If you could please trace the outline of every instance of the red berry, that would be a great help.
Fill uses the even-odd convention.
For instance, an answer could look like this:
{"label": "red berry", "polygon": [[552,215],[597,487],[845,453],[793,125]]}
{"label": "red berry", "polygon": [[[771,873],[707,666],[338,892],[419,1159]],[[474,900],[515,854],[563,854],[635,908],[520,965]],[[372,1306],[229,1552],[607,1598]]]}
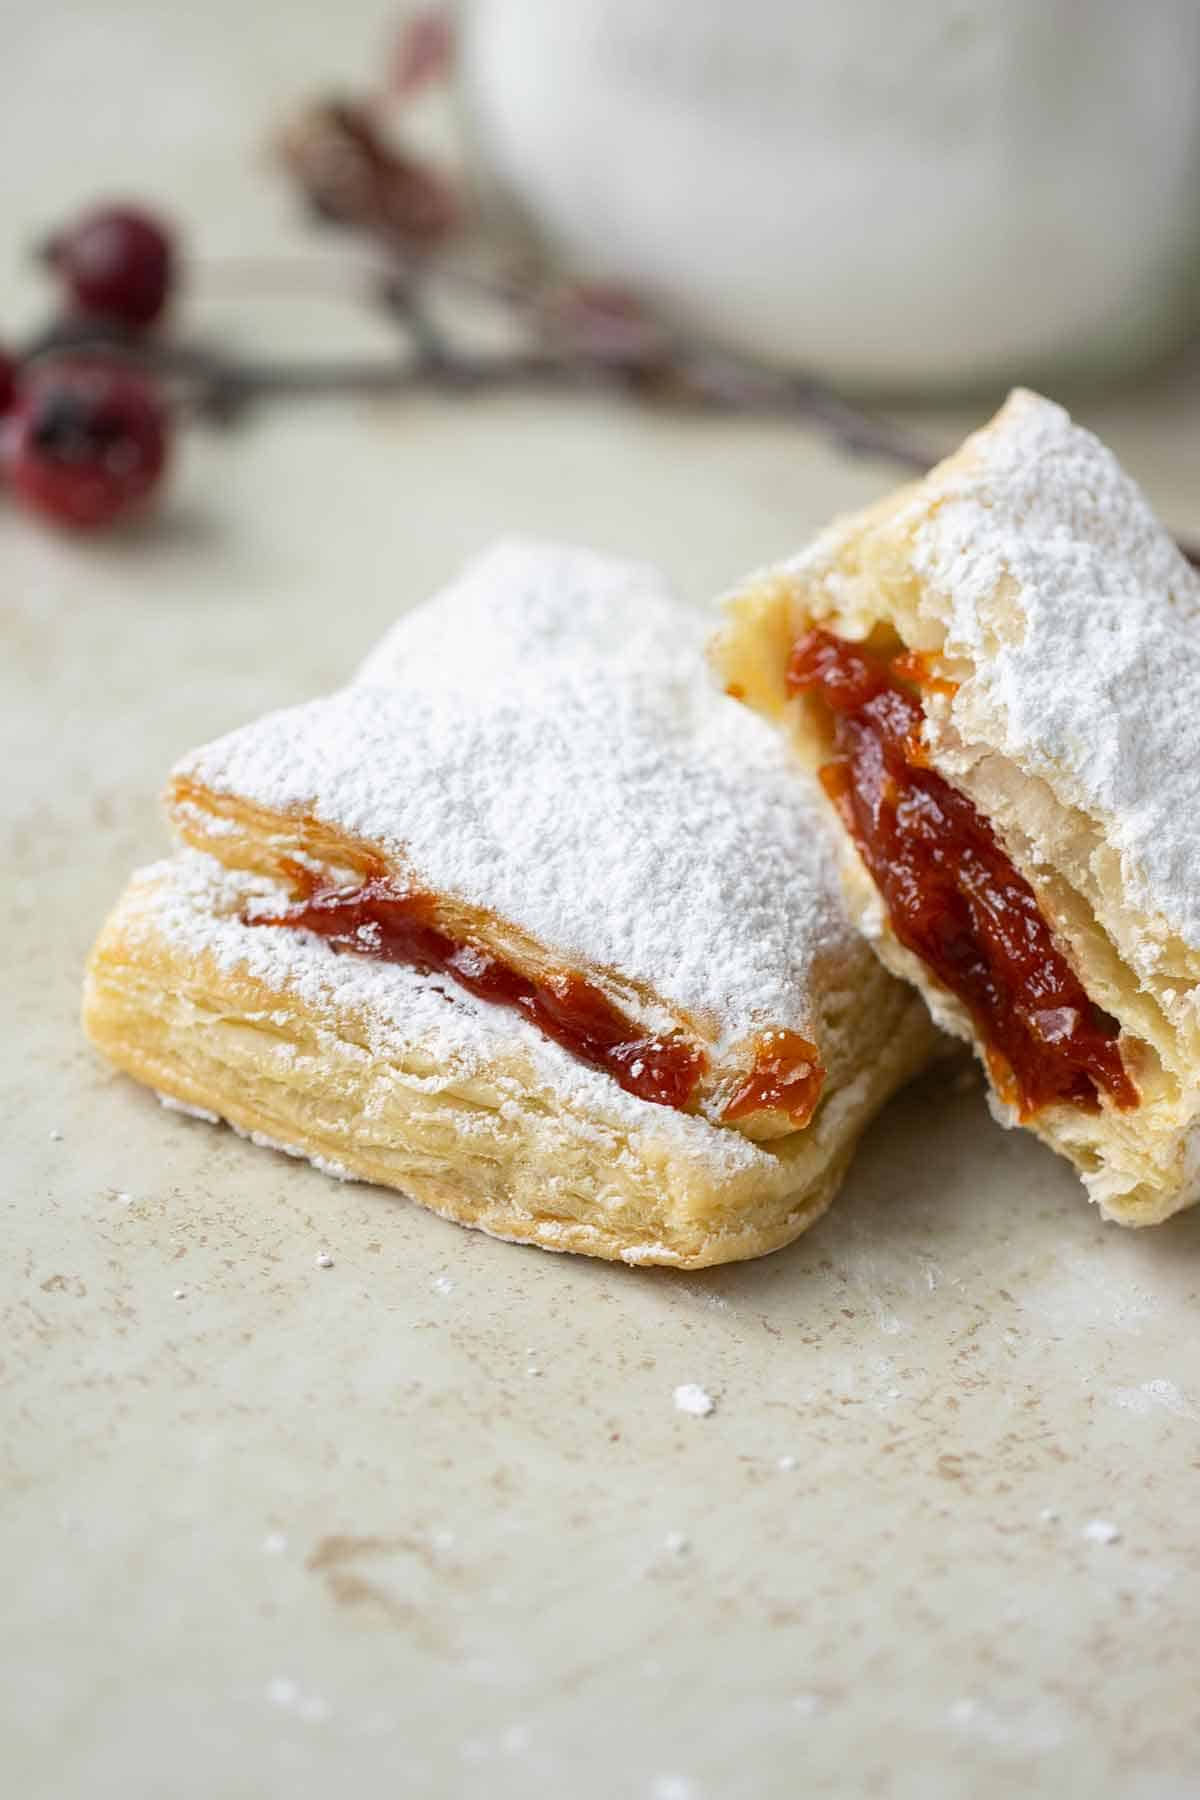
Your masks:
{"label": "red berry", "polygon": [[144,327],[158,317],[166,302],[172,278],[173,251],[170,234],[162,224],[148,214],[130,207],[96,207],[53,238],[47,249],[48,259],[67,287],[77,308],[84,313],[108,317],[134,327]]}
{"label": "red berry", "polygon": [[18,365],[15,359],[0,349],[0,415],[9,411],[16,399],[18,378]]}
{"label": "red berry", "polygon": [[153,389],[142,379],[98,363],[51,364],[30,374],[24,381],[10,425],[6,447],[8,478],[15,495],[54,522],[83,530],[107,525],[146,498],[163,475],[168,449],[166,415]]}

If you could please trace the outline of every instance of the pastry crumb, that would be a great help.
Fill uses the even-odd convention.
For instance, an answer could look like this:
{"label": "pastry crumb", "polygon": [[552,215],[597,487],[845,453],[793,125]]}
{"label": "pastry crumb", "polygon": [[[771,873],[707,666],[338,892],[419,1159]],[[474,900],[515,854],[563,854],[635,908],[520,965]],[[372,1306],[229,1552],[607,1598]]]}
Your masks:
{"label": "pastry crumb", "polygon": [[266,1697],[269,1702],[284,1710],[292,1712],[305,1721],[316,1724],[328,1718],[328,1704],[317,1694],[305,1694],[293,1679],[283,1676],[275,1676],[266,1685]]}
{"label": "pastry crumb", "polygon": [[60,1128],[52,1128],[49,1132],[49,1139],[53,1142],[63,1142],[64,1134]]}
{"label": "pastry crumb", "polygon": [[783,1454],[777,1460],[777,1468],[783,1472],[790,1472],[796,1469],[797,1465],[797,1459],[794,1455],[788,1454]]}
{"label": "pastry crumb", "polygon": [[681,1556],[690,1549],[690,1541],[685,1533],[678,1531],[669,1531],[664,1538],[664,1549],[673,1556]]}
{"label": "pastry crumb", "polygon": [[314,1258],[315,1266],[324,1269],[330,1268],[334,1266],[334,1260],[332,1256],[329,1252],[322,1250]]}
{"label": "pastry crumb", "polygon": [[710,1414],[714,1411],[715,1402],[702,1386],[694,1383],[685,1383],[677,1386],[674,1390],[674,1405],[677,1411],[691,1416],[702,1417]]}
{"label": "pastry crumb", "polygon": [[1088,1542],[1107,1545],[1119,1541],[1122,1535],[1119,1527],[1112,1522],[1101,1519],[1093,1519],[1084,1526],[1082,1535]]}

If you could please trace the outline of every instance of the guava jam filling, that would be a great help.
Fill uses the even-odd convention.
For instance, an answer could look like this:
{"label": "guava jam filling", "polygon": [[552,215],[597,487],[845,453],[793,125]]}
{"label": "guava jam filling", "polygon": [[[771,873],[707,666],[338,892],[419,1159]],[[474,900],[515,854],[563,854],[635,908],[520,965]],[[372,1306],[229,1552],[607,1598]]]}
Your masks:
{"label": "guava jam filling", "polygon": [[751,1072],[725,1108],[721,1118],[726,1122],[732,1123],[766,1109],[784,1111],[797,1129],[808,1125],[820,1097],[825,1077],[816,1047],[800,1035],[790,1031],[771,1030],[761,1034]]}
{"label": "guava jam filling", "polygon": [[1056,945],[1032,891],[973,804],[927,765],[922,748],[923,713],[920,700],[899,676],[923,680],[921,660],[904,656],[894,661],[816,628],[795,643],[786,673],[790,691],[818,693],[831,713],[833,758],[820,775],[885,903],[893,932],[967,1008],[984,1042],[995,1086],[1024,1122],[1051,1104],[1067,1103],[1094,1112],[1102,1094],[1123,1110],[1138,1105],[1139,1095],[1120,1057],[1117,1021],[1092,1003]]}
{"label": "guava jam filling", "polygon": [[706,1065],[703,1051],[680,1037],[648,1035],[583,977],[571,973],[533,980],[481,947],[453,939],[434,924],[436,902],[426,893],[401,891],[383,879],[373,879],[353,891],[315,889],[281,915],[248,917],[247,923],[309,929],[325,937],[336,950],[403,964],[425,973],[443,974],[480,999],[513,1008],[533,1022],[541,1032],[583,1062],[606,1072],[626,1091],[646,1101],[679,1109],[687,1107]]}
{"label": "guava jam filling", "polygon": [[[708,1062],[702,1050],[679,1036],[650,1036],[583,977],[570,972],[535,981],[479,945],[457,940],[436,926],[436,901],[427,893],[402,890],[383,877],[372,878],[354,890],[324,889],[302,865],[287,865],[304,898],[279,916],[246,915],[247,924],[309,929],[324,937],[335,950],[402,964],[425,973],[445,974],[478,998],[520,1011],[544,1034],[580,1060],[609,1074],[624,1090],[643,1100],[681,1110],[689,1105]],[[815,1046],[794,1032],[770,1029],[759,1037],[750,1071],[722,1113],[722,1122],[734,1123],[765,1109],[783,1110],[798,1129],[808,1123],[820,1096],[825,1075]]]}

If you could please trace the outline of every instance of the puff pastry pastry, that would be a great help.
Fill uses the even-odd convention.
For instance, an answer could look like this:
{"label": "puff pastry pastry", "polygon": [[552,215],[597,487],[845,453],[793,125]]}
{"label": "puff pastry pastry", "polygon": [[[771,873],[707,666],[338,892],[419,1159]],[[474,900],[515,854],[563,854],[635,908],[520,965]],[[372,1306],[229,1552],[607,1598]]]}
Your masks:
{"label": "puff pastry pastry", "polygon": [[711,652],[727,689],[776,722],[821,777],[843,827],[844,879],[851,911],[888,967],[917,985],[939,1023],[973,1042],[989,1074],[993,1110],[1004,1123],[1022,1122],[1071,1160],[1105,1214],[1126,1224],[1156,1223],[1200,1196],[1200,581],[1110,453],[1054,403],[1018,390],[993,420],[922,481],[832,526],[796,559],[751,579],[731,599]]}
{"label": "puff pastry pastry", "polygon": [[865,1119],[928,1056],[934,1036],[919,1002],[880,967],[848,922],[825,824],[775,734],[712,688],[703,663],[701,618],[676,602],[651,570],[578,552],[510,543],[480,559],[449,592],[402,620],[344,691],[263,719],[187,757],[171,775],[166,808],[185,849],[134,879],[92,953],[85,1006],[86,1029],[114,1061],[167,1096],[342,1172],[401,1188],[434,1209],[506,1237],[631,1261],[698,1265],[753,1255],[791,1240],[829,1203]]}

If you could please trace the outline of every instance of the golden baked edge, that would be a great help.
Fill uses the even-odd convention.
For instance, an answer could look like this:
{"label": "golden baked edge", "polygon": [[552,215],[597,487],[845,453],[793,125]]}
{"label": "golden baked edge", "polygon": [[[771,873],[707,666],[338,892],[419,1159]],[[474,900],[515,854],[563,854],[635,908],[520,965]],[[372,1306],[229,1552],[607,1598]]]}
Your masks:
{"label": "golden baked edge", "polygon": [[[264,980],[247,942],[245,959],[228,953],[238,934],[257,935],[232,919],[222,921],[222,952],[201,946],[175,923],[180,906],[200,906],[176,859],[134,877],[100,934],[89,961],[82,1014],[86,1035],[113,1064],[169,1099],[220,1117],[241,1131],[337,1173],[402,1191],[437,1214],[504,1239],[636,1264],[697,1268],[756,1256],[790,1243],[823,1213],[839,1186],[859,1133],[886,1098],[928,1060],[934,1038],[920,1002],[894,985],[851,1079],[827,1094],[808,1129],[760,1146],[700,1119],[635,1100],[592,1071],[554,1078],[556,1051],[510,1015],[485,1020],[490,1056],[456,1063],[406,1027],[393,1003],[386,1034],[355,999],[313,992],[313,981]],[[387,993],[419,992],[422,1006],[433,1004],[425,977],[361,964],[388,980]],[[295,954],[346,962],[316,944]],[[435,1002],[450,1019],[458,1006],[438,994]]]}

